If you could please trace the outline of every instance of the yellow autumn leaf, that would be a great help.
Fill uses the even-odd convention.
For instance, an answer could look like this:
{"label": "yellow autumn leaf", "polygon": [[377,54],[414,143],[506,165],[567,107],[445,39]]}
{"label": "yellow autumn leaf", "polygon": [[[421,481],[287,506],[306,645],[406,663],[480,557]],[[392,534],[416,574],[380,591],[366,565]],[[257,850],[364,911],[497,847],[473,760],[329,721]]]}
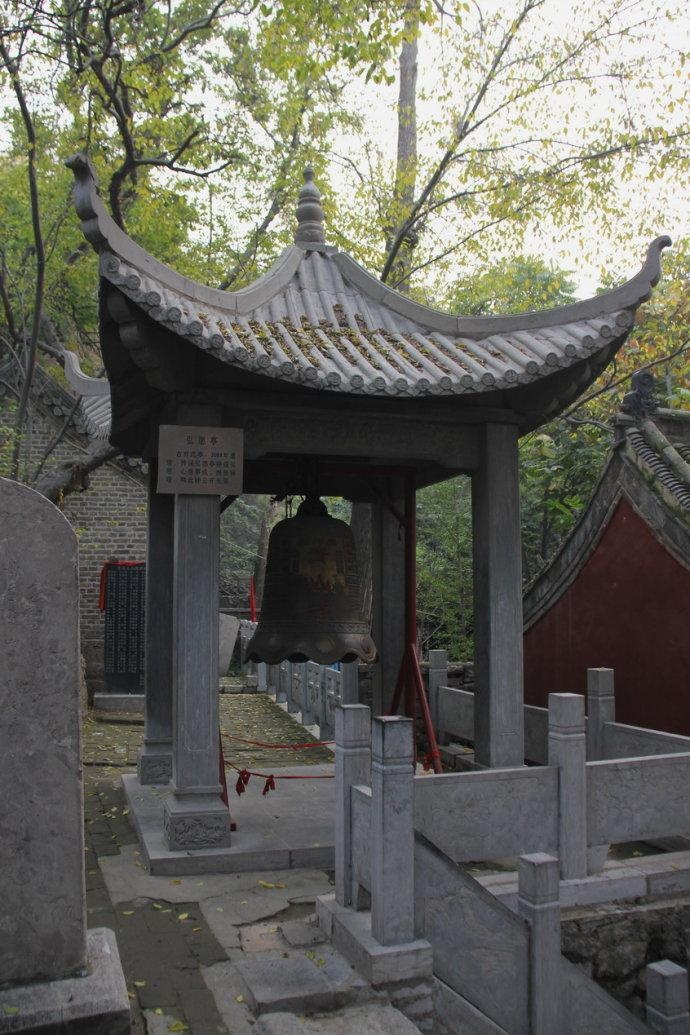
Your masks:
{"label": "yellow autumn leaf", "polygon": [[244,1001],[244,997],[242,994],[238,994],[235,998],[236,1003],[243,1003]]}
{"label": "yellow autumn leaf", "polygon": [[129,916],[133,915],[134,911],[132,910],[128,910],[130,911],[123,911],[122,914],[124,916]]}
{"label": "yellow autumn leaf", "polygon": [[146,986],[146,982],[144,981],[139,981],[135,980],[133,983],[135,987],[140,988],[142,988]]}
{"label": "yellow autumn leaf", "polygon": [[195,933],[199,932],[203,929],[200,927],[194,927],[193,929],[192,927],[192,932]]}
{"label": "yellow autumn leaf", "polygon": [[188,1025],[181,1021],[178,1021],[168,1026],[168,1032],[179,1032],[186,1031],[190,1030]]}
{"label": "yellow autumn leaf", "polygon": [[152,906],[152,908],[157,910],[161,910],[163,909],[162,905],[161,905],[157,903],[153,903]]}
{"label": "yellow autumn leaf", "polygon": [[178,886],[182,884],[182,880],[180,879],[171,879],[170,881],[171,885],[175,885]]}
{"label": "yellow autumn leaf", "polygon": [[162,1008],[155,1008],[153,1012],[154,1012],[154,1014],[161,1016],[163,1015],[163,1011]]}
{"label": "yellow autumn leaf", "polygon": [[178,919],[178,921],[183,921],[189,918],[189,914],[185,912],[186,913],[179,914]]}
{"label": "yellow autumn leaf", "polygon": [[3,1004],[3,1011],[5,1015],[9,1016],[16,1015],[19,1011],[19,1007],[6,1004]]}

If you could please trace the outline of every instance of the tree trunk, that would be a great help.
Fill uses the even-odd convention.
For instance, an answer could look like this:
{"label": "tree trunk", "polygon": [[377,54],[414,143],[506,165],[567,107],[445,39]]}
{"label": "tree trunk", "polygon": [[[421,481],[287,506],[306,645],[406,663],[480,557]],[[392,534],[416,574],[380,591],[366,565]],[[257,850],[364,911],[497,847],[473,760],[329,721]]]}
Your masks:
{"label": "tree trunk", "polygon": [[[387,250],[389,250],[397,232],[407,219],[415,198],[417,168],[417,121],[416,98],[419,16],[419,0],[407,0],[405,7],[405,30],[406,38],[402,45],[399,57],[399,93],[397,109],[398,131],[394,199],[394,224],[388,232]],[[412,255],[418,239],[416,231],[410,229],[399,252],[389,278],[392,285],[402,292],[408,293]]]}
{"label": "tree trunk", "polygon": [[262,600],[265,577],[269,537],[277,509],[277,504],[269,500],[265,509],[260,528],[257,549],[257,554],[254,571],[254,580],[256,603],[257,610],[260,610]]}

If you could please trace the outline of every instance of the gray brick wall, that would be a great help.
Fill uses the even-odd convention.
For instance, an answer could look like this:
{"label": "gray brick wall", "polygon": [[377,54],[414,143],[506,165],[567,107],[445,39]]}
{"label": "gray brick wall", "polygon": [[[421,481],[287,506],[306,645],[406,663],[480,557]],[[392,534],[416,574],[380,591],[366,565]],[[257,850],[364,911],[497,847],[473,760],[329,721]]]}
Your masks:
{"label": "gray brick wall", "polygon": [[[81,649],[85,659],[87,684],[91,694],[103,688],[103,646],[104,624],[103,615],[98,609],[99,578],[103,563],[108,559],[131,560],[145,560],[147,535],[147,491],[144,477],[134,469],[129,473],[121,463],[107,463],[92,473],[90,487],[87,491],[70,495],[65,502],[64,513],[74,528],[79,540]],[[51,412],[50,408],[40,409],[34,407],[31,423],[22,454],[22,478],[30,484],[33,473],[46,447],[60,427],[64,418]],[[61,442],[46,465],[46,469],[56,462],[85,452],[83,445],[75,436]],[[11,421],[12,404],[5,397],[0,399],[0,423]]]}

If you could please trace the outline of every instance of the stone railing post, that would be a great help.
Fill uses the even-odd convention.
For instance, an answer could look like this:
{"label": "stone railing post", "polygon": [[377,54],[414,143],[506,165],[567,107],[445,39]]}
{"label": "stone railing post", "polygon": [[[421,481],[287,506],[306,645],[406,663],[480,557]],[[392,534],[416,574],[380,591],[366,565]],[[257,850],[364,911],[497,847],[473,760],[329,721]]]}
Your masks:
{"label": "stone railing post", "polygon": [[301,723],[305,726],[311,726],[314,722],[311,699],[308,675],[308,662],[304,662],[297,665],[299,687],[301,696],[300,709],[301,707]]}
{"label": "stone railing post", "polygon": [[341,670],[341,699],[343,705],[359,703],[359,687],[358,683],[359,675],[359,662],[355,661],[350,663],[343,663]]}
{"label": "stone railing post", "polygon": [[337,708],[335,715],[336,738],[335,761],[335,893],[337,904],[347,907],[352,905],[353,895],[351,819],[351,790],[354,785],[369,784],[371,765],[371,726],[369,709],[362,705],[349,705]]}
{"label": "stone railing post", "polygon": [[257,692],[268,692],[268,665],[264,662],[259,662],[257,665]]}
{"label": "stone railing post", "polygon": [[286,660],[274,667],[276,675],[276,703],[281,704],[287,704],[288,696],[287,670],[288,664]]}
{"label": "stone railing post", "polygon": [[586,772],[586,753],[584,699],[581,695],[569,694],[550,694],[548,699],[549,717],[548,748],[548,765],[559,768],[559,850],[561,879],[584,878],[587,874]]}
{"label": "stone railing post", "polygon": [[690,1031],[690,1016],[688,998],[688,974],[686,969],[668,960],[664,960],[646,966],[646,1020],[651,1029],[663,1035],[688,1035]]}
{"label": "stone railing post", "polygon": [[434,729],[439,739],[442,732],[439,728],[439,691],[441,686],[447,685],[448,677],[448,653],[444,650],[430,650],[428,660],[428,685],[430,710]]}
{"label": "stone railing post", "polygon": [[589,761],[603,760],[606,756],[604,744],[604,725],[615,720],[614,670],[606,668],[589,668],[587,672],[587,757]]}
{"label": "stone railing post", "polygon": [[301,709],[301,696],[298,683],[299,677],[299,667],[297,664],[287,661],[287,707],[288,713],[294,714]]}
{"label": "stone railing post", "polygon": [[270,663],[267,667],[267,673],[268,693],[277,699],[279,687],[279,666]]}
{"label": "stone railing post", "polygon": [[371,817],[371,933],[381,945],[396,945],[414,940],[414,911],[413,746],[413,720],[396,716],[374,719],[372,725],[372,752],[371,775],[372,796]]}
{"label": "stone railing post", "polygon": [[552,1035],[562,1030],[560,1011],[561,935],[559,893],[559,864],[557,859],[541,852],[520,857],[518,865],[518,913],[530,924],[530,1035]]}

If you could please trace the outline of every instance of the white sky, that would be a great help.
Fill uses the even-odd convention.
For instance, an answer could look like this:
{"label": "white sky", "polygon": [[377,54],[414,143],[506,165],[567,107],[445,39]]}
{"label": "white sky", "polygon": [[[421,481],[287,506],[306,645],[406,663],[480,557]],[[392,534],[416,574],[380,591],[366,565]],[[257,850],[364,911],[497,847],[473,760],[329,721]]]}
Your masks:
{"label": "white sky", "polygon": [[[640,164],[632,180],[620,186],[624,214],[612,230],[602,233],[596,213],[581,212],[582,227],[559,231],[548,221],[533,221],[526,235],[524,251],[541,255],[544,259],[571,271],[579,295],[592,295],[606,272],[624,280],[638,269],[650,240],[663,233],[675,238],[690,233],[689,217],[690,176],[670,167],[665,173]],[[681,69],[677,54],[690,52],[690,13],[679,19],[657,21],[652,34],[642,25],[629,41],[616,40],[605,60],[647,57],[652,90],[629,91],[626,99],[633,120],[636,106],[655,104],[663,107],[687,89],[689,64]],[[449,90],[448,72],[452,76],[452,47],[427,30],[420,41],[418,84],[420,124],[438,117],[438,97]],[[371,127],[370,134],[390,161],[395,154],[397,127],[395,112],[398,85],[363,88],[359,82],[352,85],[352,98],[366,113]],[[599,0],[581,5],[575,0],[551,0],[546,6],[541,29],[546,39],[551,32],[569,39],[582,16],[577,7],[599,14],[610,5]],[[568,138],[568,131],[563,129],[564,112],[577,104],[578,91],[566,93],[560,102],[551,95],[548,107],[542,108],[543,121],[539,130]],[[582,92],[580,118],[589,124],[605,115],[609,108],[605,90],[598,100]],[[635,20],[655,7],[671,6],[649,0],[635,0],[617,5],[621,11],[627,8]],[[689,112],[679,104],[673,116],[663,112],[667,122],[687,128]],[[483,0],[482,9],[486,15],[514,7],[503,0]],[[343,165],[335,180],[346,191],[351,180]],[[346,152],[351,141],[337,141],[334,150]],[[421,160],[426,157],[424,131],[419,138]],[[666,79],[658,78],[657,58],[661,60]],[[363,151],[354,154],[350,146],[350,155],[363,163]],[[570,137],[576,129],[577,118],[571,121]],[[620,118],[628,114],[619,106]]]}

